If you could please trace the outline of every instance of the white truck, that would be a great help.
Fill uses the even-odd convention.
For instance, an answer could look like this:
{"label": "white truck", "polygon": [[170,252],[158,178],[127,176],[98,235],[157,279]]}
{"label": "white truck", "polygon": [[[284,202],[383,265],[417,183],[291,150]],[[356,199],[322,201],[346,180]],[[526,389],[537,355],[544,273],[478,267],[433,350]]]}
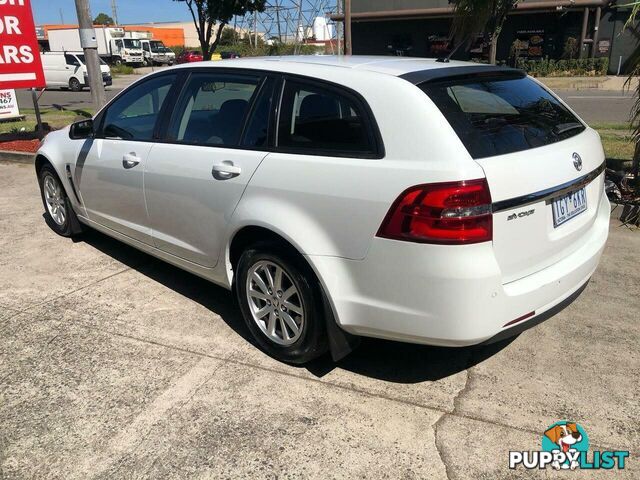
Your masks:
{"label": "white truck", "polygon": [[[142,47],[140,40],[126,37],[124,28],[115,27],[97,27],[95,30],[99,56],[108,63],[119,65],[123,63],[138,65],[144,63],[144,57]],[[50,51],[54,52],[75,51],[82,50],[79,31],[76,27],[67,29],[49,30],[48,36]]]}
{"label": "white truck", "polygon": [[171,65],[175,62],[175,55],[171,50],[164,46],[162,41],[152,39],[151,32],[143,31],[125,31],[125,38],[136,39],[140,41],[144,57],[144,64],[148,66],[155,65],[162,65],[166,64]]}

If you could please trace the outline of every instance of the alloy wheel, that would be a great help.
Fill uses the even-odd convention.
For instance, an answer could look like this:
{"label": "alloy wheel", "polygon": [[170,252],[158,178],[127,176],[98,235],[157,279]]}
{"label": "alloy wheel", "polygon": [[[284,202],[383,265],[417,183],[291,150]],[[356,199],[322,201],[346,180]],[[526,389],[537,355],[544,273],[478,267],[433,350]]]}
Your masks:
{"label": "alloy wheel", "polygon": [[305,319],[304,307],[301,294],[288,273],[279,265],[270,261],[262,260],[252,265],[248,272],[246,283],[247,299],[253,320],[264,334],[274,343],[285,346],[295,343],[302,335]]}
{"label": "alloy wheel", "polygon": [[66,206],[66,201],[62,192],[62,188],[58,181],[51,174],[46,174],[43,181],[43,187],[46,205],[49,214],[56,224],[60,226],[64,226],[67,217]]}

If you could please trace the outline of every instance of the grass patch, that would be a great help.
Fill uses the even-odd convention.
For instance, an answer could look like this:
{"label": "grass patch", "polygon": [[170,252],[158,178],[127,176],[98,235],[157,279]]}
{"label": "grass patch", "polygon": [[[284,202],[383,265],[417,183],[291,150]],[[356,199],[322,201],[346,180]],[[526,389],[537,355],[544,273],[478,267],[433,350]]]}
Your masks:
{"label": "grass patch", "polygon": [[[42,121],[49,124],[52,129],[59,129],[74,122],[82,118],[88,118],[93,115],[93,111],[89,110],[70,110],[42,109],[41,112]],[[34,132],[36,124],[35,110],[31,109],[21,109],[21,114],[25,115],[25,119],[20,121],[10,121],[0,122],[0,134],[14,134],[22,131],[27,132]]]}
{"label": "grass patch", "polygon": [[118,66],[114,65],[110,66],[110,70],[113,78],[122,75],[127,75],[134,74],[135,72],[134,68],[128,65],[123,64]]}
{"label": "grass patch", "polygon": [[621,135],[605,133],[601,133],[601,139],[605,153],[606,158],[629,160],[633,159],[634,149],[634,144],[630,135],[625,136]]}
{"label": "grass patch", "polygon": [[597,123],[589,124],[592,128],[599,131],[606,130],[617,130],[624,131],[625,134],[629,134],[631,130],[631,124],[624,122],[618,123]]}
{"label": "grass patch", "polygon": [[631,128],[629,123],[600,123],[591,125],[591,127],[598,131],[600,135],[605,153],[606,158],[615,159],[632,160],[634,152],[634,144],[631,133]]}

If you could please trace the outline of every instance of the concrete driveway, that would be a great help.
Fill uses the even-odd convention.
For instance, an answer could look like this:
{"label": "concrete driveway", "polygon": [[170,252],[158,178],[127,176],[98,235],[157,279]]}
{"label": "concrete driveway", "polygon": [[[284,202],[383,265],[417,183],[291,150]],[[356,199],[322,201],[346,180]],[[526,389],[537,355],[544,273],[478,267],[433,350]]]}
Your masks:
{"label": "concrete driveway", "polygon": [[579,471],[565,474],[574,478],[612,477],[639,478],[640,394],[640,231],[632,232],[612,221],[610,240],[602,264],[580,299],[558,316],[508,342],[488,347],[457,349],[433,348],[370,340],[337,366],[325,358],[306,368],[285,366],[264,355],[250,342],[230,293],[95,232],[76,242],[54,235],[46,226],[32,166],[0,164],[0,478],[116,479],[121,478],[447,478],[451,479],[556,478],[556,471],[508,470],[508,450],[539,450],[544,429],[557,420],[567,419],[579,422],[588,433],[592,450],[632,450],[624,472]]}

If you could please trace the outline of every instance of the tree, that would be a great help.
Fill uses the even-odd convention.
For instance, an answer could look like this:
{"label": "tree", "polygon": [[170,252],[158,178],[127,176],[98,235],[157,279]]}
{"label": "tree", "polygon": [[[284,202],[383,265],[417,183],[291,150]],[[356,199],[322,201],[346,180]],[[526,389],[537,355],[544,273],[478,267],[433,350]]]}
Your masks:
{"label": "tree", "polygon": [[235,45],[240,42],[241,37],[238,31],[231,27],[225,27],[222,31],[218,44],[221,46],[230,46]]}
{"label": "tree", "polygon": [[[231,20],[235,16],[243,16],[248,13],[252,13],[256,11],[260,12],[264,11],[266,0],[175,0],[173,1],[184,2],[188,7],[198,34],[200,44],[202,53],[204,59],[208,60],[220,41],[224,28]],[[218,25],[214,37],[214,27]]]}
{"label": "tree", "polygon": [[[640,41],[638,41],[628,61],[629,67],[629,75],[624,85],[629,88],[635,88],[634,103],[631,110],[631,118],[632,138],[635,143],[635,147],[633,159],[632,170],[637,186],[640,170],[640,79],[638,78],[640,75]],[[640,0],[622,7],[627,7],[631,6],[632,8],[630,15],[624,27],[638,33],[639,27],[636,20],[640,11]],[[640,35],[636,35],[636,39],[640,39]],[[635,78],[635,87],[633,84]]]}
{"label": "tree", "polygon": [[113,18],[106,14],[101,12],[97,15],[93,21],[94,25],[114,25],[115,23],[113,19]]}
{"label": "tree", "polygon": [[490,47],[489,52],[489,62],[495,64],[496,58],[497,41],[504,23],[509,12],[514,8],[519,0],[450,0],[454,7],[454,15],[452,25],[451,34],[456,45],[450,55],[451,56],[461,45],[468,49],[477,35],[484,34],[488,39]]}

